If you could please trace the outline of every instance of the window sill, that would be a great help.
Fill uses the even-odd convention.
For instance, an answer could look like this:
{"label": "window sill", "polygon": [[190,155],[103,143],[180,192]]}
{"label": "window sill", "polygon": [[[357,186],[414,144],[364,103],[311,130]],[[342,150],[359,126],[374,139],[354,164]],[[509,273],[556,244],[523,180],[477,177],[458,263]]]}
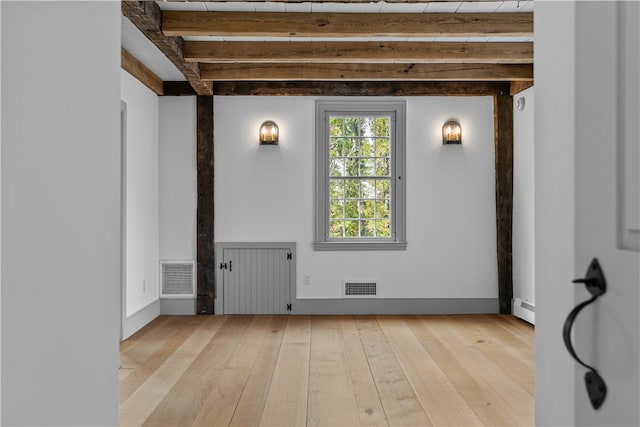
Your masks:
{"label": "window sill", "polygon": [[314,242],[313,244],[314,250],[319,251],[377,251],[400,250],[406,250],[407,242],[383,241],[356,241],[352,242],[344,241],[332,241],[330,242]]}

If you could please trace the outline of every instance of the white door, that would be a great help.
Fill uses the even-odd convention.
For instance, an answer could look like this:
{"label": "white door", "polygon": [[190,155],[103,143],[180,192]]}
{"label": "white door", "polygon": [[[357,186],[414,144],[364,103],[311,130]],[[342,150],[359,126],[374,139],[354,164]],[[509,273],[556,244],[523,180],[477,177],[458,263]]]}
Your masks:
{"label": "white door", "polygon": [[[637,251],[640,223],[638,127],[640,116],[638,108],[639,2],[593,2],[535,1],[535,136],[536,354],[536,424],[545,426],[574,425],[640,425],[640,315],[640,255]],[[565,348],[562,337],[563,324],[572,308],[590,297],[583,284],[572,284],[571,279],[583,277],[592,258],[597,258],[603,268],[608,287],[606,293],[580,313],[575,324],[573,340],[578,356],[598,370],[607,385],[607,396],[598,410],[591,406],[584,383],[586,369],[574,362]]]}
{"label": "white door", "polygon": [[[587,394],[583,367],[575,365],[574,413],[576,425],[615,425],[640,426],[640,254],[634,241],[640,228],[638,197],[640,186],[638,180],[640,123],[638,72],[640,53],[639,46],[640,4],[636,2],[576,2],[575,99],[575,277],[583,277],[591,260],[596,257],[603,269],[607,285],[606,293],[580,313],[575,324],[574,342],[578,357],[598,370],[606,385],[606,396],[601,407],[595,410]],[[582,284],[576,284],[575,303],[580,303],[591,296]]]}

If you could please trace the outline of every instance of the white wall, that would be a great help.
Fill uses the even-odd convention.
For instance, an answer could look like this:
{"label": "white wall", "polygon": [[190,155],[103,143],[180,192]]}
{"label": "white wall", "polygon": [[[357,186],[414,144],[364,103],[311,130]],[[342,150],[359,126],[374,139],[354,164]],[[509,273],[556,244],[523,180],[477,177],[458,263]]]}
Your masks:
{"label": "white wall", "polygon": [[182,97],[160,97],[160,149],[160,260],[196,260],[196,213],[197,187],[196,156],[196,104],[195,97],[186,96]]}
{"label": "white wall", "polygon": [[[407,225],[408,247],[406,251],[331,252],[313,251],[313,203],[314,97],[215,97],[215,235],[218,242],[241,241],[297,241],[297,298],[340,298],[342,281],[346,279],[378,279],[381,298],[497,298],[493,106],[491,97],[407,97]],[[442,146],[441,125],[450,117],[458,117],[463,129],[463,146]],[[280,146],[258,146],[258,126],[266,119],[275,120],[280,128]],[[303,285],[302,274],[310,275],[310,286]]]}
{"label": "white wall", "polygon": [[535,225],[536,369],[536,424],[542,426],[565,426],[574,424],[574,362],[566,355],[561,332],[562,324],[574,302],[574,288],[567,283],[574,275],[574,188],[575,164],[574,157],[575,135],[575,89],[573,84],[575,77],[575,4],[568,1],[535,1],[534,30],[535,34],[534,55],[535,67],[534,71],[536,104],[534,123],[535,131],[534,158],[535,180]]}
{"label": "white wall", "polygon": [[[158,96],[124,70],[121,70],[121,99],[127,104],[126,138],[126,314],[129,317],[158,300],[159,296],[159,122],[159,105]],[[159,315],[159,305],[156,310]]]}
{"label": "white wall", "polygon": [[[1,270],[2,262],[2,244],[0,244],[0,332],[2,329],[2,309],[1,311],[2,303],[2,268]],[[0,119],[0,190],[2,186],[2,170],[1,166],[2,138],[2,120]],[[2,341],[0,338],[0,378],[2,378]],[[2,418],[2,387],[0,387],[0,425]],[[1,27],[2,17],[2,8],[0,4],[0,45],[1,47],[2,35]],[[0,224],[2,223],[2,199],[0,196]],[[0,54],[0,83],[2,80],[2,59]],[[0,242],[2,242],[2,227],[0,226]],[[1,101],[0,103],[0,118],[2,117]],[[0,101],[2,98],[1,84],[0,85]]]}
{"label": "white wall", "polygon": [[120,278],[120,99],[120,5],[116,2],[3,2],[2,7],[2,189],[2,425],[57,426],[118,425],[118,390]]}
{"label": "white wall", "polygon": [[[513,128],[514,132],[514,137],[513,210],[512,248],[513,264],[513,298],[521,298],[535,305],[535,263],[534,188],[534,88],[532,87],[514,96]],[[517,103],[520,98],[524,98],[525,106],[522,111],[518,110]]]}
{"label": "white wall", "polygon": [[[192,96],[160,98],[160,260],[175,261],[196,261],[196,235],[197,178],[196,163],[196,97]],[[160,301],[160,313],[175,315],[196,314],[196,297],[163,297]]]}
{"label": "white wall", "polygon": [[[1,311],[2,303],[2,271],[1,267],[2,263],[2,244],[0,244],[0,332],[2,329],[2,309]],[[2,185],[2,170],[1,166],[2,138],[2,120],[0,119],[0,190]],[[0,338],[0,378],[2,378],[2,356],[2,341]],[[0,387],[0,425],[2,418],[2,387]],[[1,27],[2,17],[2,8],[0,4],[0,45],[1,47],[2,35]],[[2,59],[0,54],[0,83],[2,80]],[[1,216],[2,208],[2,199],[0,196],[0,225],[2,220],[2,214]],[[2,227],[0,226],[0,242],[2,242]],[[2,117],[1,101],[0,103],[0,118]],[[0,101],[2,98],[1,84],[0,85]]]}

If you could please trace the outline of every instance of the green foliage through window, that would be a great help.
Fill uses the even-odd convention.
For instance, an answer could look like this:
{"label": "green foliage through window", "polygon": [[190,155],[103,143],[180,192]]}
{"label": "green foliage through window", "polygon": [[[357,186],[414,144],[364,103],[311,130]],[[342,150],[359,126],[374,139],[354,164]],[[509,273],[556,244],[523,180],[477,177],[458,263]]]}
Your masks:
{"label": "green foliage through window", "polygon": [[352,238],[391,237],[391,169],[390,134],[391,120],[390,116],[330,116],[329,121],[329,237]]}

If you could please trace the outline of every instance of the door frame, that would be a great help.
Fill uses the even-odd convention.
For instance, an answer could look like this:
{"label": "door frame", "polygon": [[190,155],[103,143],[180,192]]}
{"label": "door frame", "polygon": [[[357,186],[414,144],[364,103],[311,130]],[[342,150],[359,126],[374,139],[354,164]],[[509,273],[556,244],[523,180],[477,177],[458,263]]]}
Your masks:
{"label": "door frame", "polygon": [[296,298],[296,243],[294,242],[217,242],[215,245],[215,261],[216,275],[214,299],[214,314],[224,314],[224,278],[223,271],[220,267],[225,249],[286,249],[290,251],[292,255],[292,259],[290,265],[290,272],[289,297],[290,303],[294,302]]}
{"label": "door frame", "polygon": [[126,290],[127,246],[127,223],[126,219],[127,209],[127,175],[126,171],[127,165],[127,103],[121,100],[120,116],[121,120],[120,130],[121,144],[121,172],[120,176],[121,182],[121,203],[120,207],[121,223],[121,262],[120,267],[121,271],[120,296],[121,303],[120,330],[120,340],[123,341],[125,334],[126,312]]}

